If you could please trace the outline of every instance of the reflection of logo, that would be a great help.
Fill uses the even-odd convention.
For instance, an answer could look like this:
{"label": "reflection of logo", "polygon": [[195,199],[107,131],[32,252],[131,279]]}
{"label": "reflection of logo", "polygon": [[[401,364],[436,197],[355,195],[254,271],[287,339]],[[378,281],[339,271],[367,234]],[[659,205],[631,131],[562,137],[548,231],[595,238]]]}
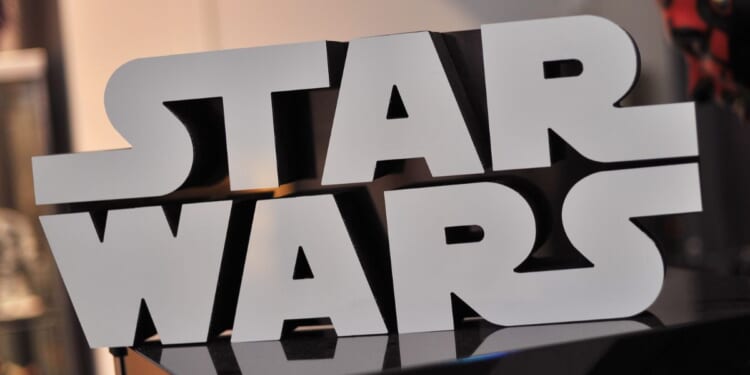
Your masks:
{"label": "reflection of logo", "polygon": [[[141,59],[126,64],[112,75],[104,99],[112,123],[132,143],[132,149],[38,157],[33,160],[37,204],[71,203],[73,213],[41,217],[43,226],[90,345],[131,345],[139,319],[149,315],[165,344],[203,341],[230,327],[233,341],[278,340],[285,320],[329,317],[339,336],[453,329],[452,298],[457,297],[493,324],[513,325],[624,317],[644,311],[658,295],[663,279],[663,263],[654,242],[629,220],[635,217],[691,212],[701,210],[694,113],[690,103],[618,109],[617,102],[632,86],[638,67],[637,53],[627,33],[605,19],[587,16],[483,25],[481,32],[434,34],[424,32],[358,39],[345,44],[321,42]],[[556,134],[597,164],[576,176],[555,212],[542,210],[528,182],[551,177],[542,173],[560,157],[550,150],[550,134]],[[558,216],[567,240],[585,257],[586,265],[519,270],[546,231],[541,212]],[[430,173],[415,173],[414,159],[423,159]]]}

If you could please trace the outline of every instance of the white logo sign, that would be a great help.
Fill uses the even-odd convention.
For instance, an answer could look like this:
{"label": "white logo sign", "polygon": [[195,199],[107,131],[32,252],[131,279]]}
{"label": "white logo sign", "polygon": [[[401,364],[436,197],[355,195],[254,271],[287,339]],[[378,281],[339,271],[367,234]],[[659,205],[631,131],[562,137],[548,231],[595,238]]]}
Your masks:
{"label": "white logo sign", "polygon": [[[629,219],[636,217],[701,211],[695,116],[692,103],[620,108],[617,104],[633,85],[639,65],[636,48],[626,32],[601,17],[581,16],[485,25],[474,35],[482,56],[475,69],[461,72],[453,60],[461,50],[447,46],[448,36],[423,32],[365,38],[343,43],[316,42],[139,59],[125,64],[113,74],[106,89],[105,106],[112,124],[133,146],[128,149],[34,157],[33,166],[37,204],[69,204],[73,213],[44,216],[40,220],[90,346],[132,346],[143,301],[164,344],[202,342],[214,337],[217,328],[233,328],[232,341],[278,340],[285,320],[330,317],[338,336],[449,330],[453,328],[452,295],[457,296],[489,322],[503,326],[628,317],[646,310],[661,291],[664,269],[656,244]],[[594,267],[555,269],[536,272],[513,271],[531,254],[538,236],[538,212],[523,188],[487,177],[553,166],[549,134],[553,131],[588,159],[602,163],[651,161],[587,174],[566,191],[560,215],[565,237]],[[279,116],[316,116],[316,102],[307,103],[307,109],[274,106],[274,95],[292,92],[332,93],[336,99],[322,173],[311,177],[320,189],[276,200],[269,194],[280,186],[281,156],[301,152],[290,145],[295,133],[278,133]],[[343,210],[338,194],[371,186],[378,162],[423,158],[433,179],[376,194],[385,206],[380,222],[387,235],[384,248],[362,250],[352,231],[374,212]],[[202,186],[195,171],[212,171],[200,162],[208,154],[225,164],[229,194],[179,201],[180,211],[166,216],[159,200],[189,185]],[[171,108],[169,103],[219,97],[224,126],[202,127]],[[446,240],[450,227],[478,228],[478,238],[455,242]],[[108,210],[102,239],[89,212],[92,202]],[[212,128],[221,130],[221,153],[201,148]],[[303,278],[292,277],[302,255],[313,275]],[[404,108],[395,116],[385,113],[396,95]],[[465,76],[478,77],[485,90],[471,90]],[[487,132],[485,138],[471,131],[472,125]],[[386,259],[373,267],[366,258]]]}

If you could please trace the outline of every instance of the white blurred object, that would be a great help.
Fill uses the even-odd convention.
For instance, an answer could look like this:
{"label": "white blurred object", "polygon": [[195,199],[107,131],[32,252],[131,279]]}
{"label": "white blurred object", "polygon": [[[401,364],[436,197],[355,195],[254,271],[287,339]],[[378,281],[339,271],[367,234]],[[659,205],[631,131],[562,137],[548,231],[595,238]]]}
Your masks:
{"label": "white blurred object", "polygon": [[22,213],[3,207],[0,211],[0,322],[34,318],[42,315],[44,311],[44,305],[42,299],[35,293],[33,278],[38,272],[38,257],[39,253],[34,231],[28,219]]}

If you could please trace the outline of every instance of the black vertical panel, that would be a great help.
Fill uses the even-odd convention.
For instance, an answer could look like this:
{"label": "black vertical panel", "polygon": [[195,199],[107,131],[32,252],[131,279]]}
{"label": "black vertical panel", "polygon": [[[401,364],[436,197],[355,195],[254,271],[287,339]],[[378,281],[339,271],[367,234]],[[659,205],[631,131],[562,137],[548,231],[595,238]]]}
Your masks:
{"label": "black vertical panel", "polygon": [[51,126],[50,133],[51,151],[55,153],[68,152],[70,148],[69,118],[66,95],[66,87],[64,71],[63,50],[58,0],[22,0],[18,2],[20,7],[21,47],[26,48],[40,47],[46,49],[48,58],[47,81],[49,92],[49,103]]}
{"label": "black vertical panel", "polygon": [[[63,52],[63,43],[61,35],[60,14],[58,0],[19,0],[21,48],[45,48],[47,55],[47,68],[46,77],[49,101],[49,118],[50,122],[48,146],[50,153],[58,153],[69,152],[71,148],[69,128],[69,118],[64,69]],[[63,363],[71,365],[70,373],[83,374],[93,374],[91,352],[84,337],[71,306],[67,302],[66,313],[62,315],[70,320],[63,323],[67,326],[72,326],[76,328],[62,330],[72,337],[58,338],[61,346],[61,352],[68,356]]]}

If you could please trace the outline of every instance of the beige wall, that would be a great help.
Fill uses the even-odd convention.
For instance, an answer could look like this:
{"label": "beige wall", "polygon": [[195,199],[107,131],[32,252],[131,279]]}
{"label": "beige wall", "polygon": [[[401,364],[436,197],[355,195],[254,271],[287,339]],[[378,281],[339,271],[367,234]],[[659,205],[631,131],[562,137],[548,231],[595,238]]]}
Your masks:
{"label": "beige wall", "polygon": [[215,47],[208,32],[210,28],[204,9],[208,2],[204,0],[137,0],[117,1],[85,0],[60,0],[62,27],[73,142],[74,149],[80,151],[111,148],[128,147],[126,143],[109,124],[103,106],[103,94],[106,83],[111,73],[125,62],[138,57],[180,53],[210,49]]}
{"label": "beige wall", "polygon": [[553,15],[561,12],[556,1],[544,1],[548,6],[530,7],[523,1],[514,1],[515,5],[500,6],[501,2],[490,1],[402,0],[359,1],[335,0],[248,1],[244,0],[129,0],[125,1],[77,0],[61,0],[62,24],[74,150],[81,151],[127,147],[127,142],[109,125],[103,106],[103,93],[109,75],[120,65],[133,58],[226,48],[234,48],[324,39],[347,40],[356,37],[420,30],[433,30],[437,31],[476,28],[482,23],[494,20]]}
{"label": "beige wall", "polygon": [[[604,14],[631,30],[644,23],[648,28],[638,27],[635,37],[642,49],[642,55],[647,62],[645,72],[656,69],[658,77],[669,62],[663,55],[663,41],[658,34],[660,25],[655,1],[587,0],[383,0],[374,1],[354,0],[255,0],[60,0],[73,141],[74,149],[80,151],[126,147],[128,145],[109,124],[103,106],[103,93],[108,77],[118,66],[134,58],[214,49],[233,48],[314,40],[347,40],[357,37],[421,30],[446,31],[477,28],[483,23],[566,15],[585,12]],[[664,101],[669,94],[667,85],[657,86],[656,101]]]}

